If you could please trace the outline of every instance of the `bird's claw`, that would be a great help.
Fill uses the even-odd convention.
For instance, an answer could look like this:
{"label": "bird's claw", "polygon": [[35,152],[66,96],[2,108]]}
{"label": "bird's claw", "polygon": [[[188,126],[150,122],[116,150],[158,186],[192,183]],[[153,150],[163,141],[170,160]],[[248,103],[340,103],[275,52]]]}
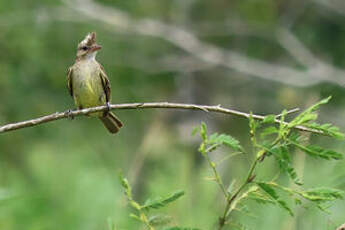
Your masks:
{"label": "bird's claw", "polygon": [[65,113],[69,119],[73,120],[74,119],[74,115],[72,114],[72,110],[68,109]]}
{"label": "bird's claw", "polygon": [[111,109],[110,107],[110,103],[108,102],[106,102],[106,106],[107,108],[106,113],[109,113]]}

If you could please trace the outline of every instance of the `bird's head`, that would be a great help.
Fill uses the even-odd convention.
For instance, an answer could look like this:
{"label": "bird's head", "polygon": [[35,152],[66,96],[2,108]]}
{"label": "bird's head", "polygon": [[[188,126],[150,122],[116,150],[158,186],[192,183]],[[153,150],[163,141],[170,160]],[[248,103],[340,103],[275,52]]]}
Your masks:
{"label": "bird's head", "polygon": [[96,33],[94,32],[90,32],[92,33],[87,34],[85,38],[78,44],[77,53],[77,59],[81,60],[84,59],[94,59],[96,55],[97,51],[101,49],[101,46],[96,43]]}

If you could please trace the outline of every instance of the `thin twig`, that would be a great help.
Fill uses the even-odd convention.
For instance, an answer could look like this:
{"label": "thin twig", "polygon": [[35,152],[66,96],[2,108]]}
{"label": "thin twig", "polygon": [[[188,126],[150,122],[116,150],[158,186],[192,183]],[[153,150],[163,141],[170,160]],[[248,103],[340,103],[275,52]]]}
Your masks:
{"label": "thin twig", "polygon": [[[204,105],[189,104],[179,103],[157,102],[150,102],[148,103],[136,103],[114,104],[110,105],[110,108],[118,110],[123,109],[148,109],[152,108],[171,109],[196,110],[207,112],[212,112],[225,114],[232,115],[240,117],[249,118],[251,114],[231,109],[224,108],[218,105],[214,106]],[[2,133],[18,129],[35,126],[41,124],[53,121],[76,116],[85,115],[96,112],[105,111],[108,109],[107,106],[100,106],[98,107],[93,107],[80,110],[76,110],[69,112],[58,112],[48,115],[29,120],[13,123],[7,124],[0,127],[0,133]],[[295,129],[302,131],[320,134],[327,135],[320,131],[312,129],[302,126],[296,126]],[[266,116],[252,114],[252,118],[259,120],[263,120]],[[275,123],[280,124],[281,122],[279,119],[275,119]]]}
{"label": "thin twig", "polygon": [[226,199],[227,202],[229,198],[229,195],[225,187],[220,175],[219,174],[216,168],[216,164],[213,162],[211,160],[208,154],[211,151],[207,149],[206,149],[203,154],[205,158],[209,164],[209,165],[212,169],[214,176],[215,181],[216,181],[223,193]]}
{"label": "thin twig", "polygon": [[[283,115],[287,116],[286,115],[294,113],[300,111],[300,109],[299,108],[296,108],[292,109],[288,111]],[[280,114],[275,117],[276,119],[280,118],[283,114],[282,112],[281,114]]]}
{"label": "thin twig", "polygon": [[219,218],[219,224],[218,229],[221,230],[224,226],[226,224],[226,220],[230,210],[231,206],[237,197],[242,191],[246,186],[247,184],[251,183],[252,178],[254,174],[254,170],[260,160],[260,158],[256,158],[254,162],[252,164],[250,168],[247,176],[245,181],[243,183],[236,191],[227,202],[223,215]]}

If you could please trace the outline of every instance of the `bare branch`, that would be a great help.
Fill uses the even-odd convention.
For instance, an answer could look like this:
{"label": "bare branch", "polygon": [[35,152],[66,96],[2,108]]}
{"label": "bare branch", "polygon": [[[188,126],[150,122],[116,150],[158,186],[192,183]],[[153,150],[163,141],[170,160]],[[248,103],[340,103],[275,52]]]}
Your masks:
{"label": "bare branch", "polygon": [[344,78],[345,80],[345,72],[342,70],[327,63],[322,61],[313,55],[311,51],[289,30],[283,27],[279,27],[277,30],[277,40],[284,49],[293,57],[299,62],[307,68],[309,73],[313,75],[315,78],[322,79],[327,76],[329,79],[333,78],[332,82],[338,82],[339,86],[345,83]]}
{"label": "bare branch", "polygon": [[300,70],[277,64],[273,64],[257,59],[248,57],[240,53],[231,50],[227,50],[199,40],[193,33],[183,28],[173,25],[169,25],[159,21],[151,19],[135,19],[126,13],[113,7],[106,7],[91,0],[85,0],[81,2],[70,0],[63,0],[69,7],[82,15],[104,24],[113,31],[118,31],[137,34],[145,36],[151,36],[160,38],[176,46],[203,62],[216,66],[220,66],[228,68],[250,76],[254,76],[269,80],[280,82],[291,85],[303,87],[313,85],[325,81],[331,82],[341,86],[345,86],[345,72],[329,67],[321,69],[324,71],[318,71],[313,68],[305,70]]}
{"label": "bare branch", "polygon": [[341,15],[345,16],[345,5],[344,1],[340,0],[313,0],[313,2],[327,8],[332,11],[338,13],[340,15]]}
{"label": "bare branch", "polygon": [[[120,110],[127,109],[150,109],[154,108],[169,109],[198,110],[206,112],[212,112],[224,114],[232,115],[240,117],[249,118],[251,114],[231,109],[224,108],[219,105],[212,106],[208,105],[203,105],[189,104],[179,103],[157,102],[150,102],[148,103],[137,103],[115,104],[110,105],[110,109]],[[62,112],[58,112],[48,115],[33,119],[5,125],[0,126],[0,133],[2,133],[18,129],[35,126],[45,123],[66,118],[74,117],[82,115],[85,115],[96,112],[105,111],[108,109],[107,106],[100,106],[79,110]],[[294,127],[298,130],[320,134],[324,134],[323,132],[311,129],[306,127],[300,126]],[[259,120],[263,120],[266,116],[252,114],[252,118]],[[275,123],[282,123],[278,118],[279,114],[275,120]],[[287,112],[289,113],[296,112],[296,108]]]}
{"label": "bare branch", "polygon": [[277,40],[284,49],[293,57],[299,62],[306,67],[311,68],[316,66],[319,62],[313,55],[305,46],[305,45],[296,38],[291,31],[282,27],[278,29],[276,34]]}
{"label": "bare branch", "polygon": [[[227,50],[205,42],[200,40],[196,35],[200,35],[197,30],[194,34],[185,28],[179,26],[169,25],[157,20],[149,19],[135,19],[125,12],[113,7],[105,7],[100,4],[90,0],[80,1],[64,0],[69,9],[65,6],[53,8],[42,8],[37,11],[30,12],[29,15],[36,15],[36,20],[40,21],[53,19],[65,21],[84,22],[88,19],[92,19],[91,23],[101,22],[107,30],[138,34],[144,36],[151,36],[159,38],[171,43],[183,50],[190,56],[179,58],[154,60],[150,60],[155,68],[146,68],[147,63],[143,61],[137,62],[129,60],[127,64],[132,65],[137,68],[148,69],[152,72],[163,71],[175,71],[190,72],[208,69],[213,67],[222,66],[228,69],[240,72],[249,76],[258,77],[290,85],[302,87],[311,86],[323,82],[330,82],[345,88],[345,71],[321,60],[317,58],[288,30],[286,26],[273,29],[262,27],[263,28],[251,27],[238,20],[234,20],[220,24],[214,23],[198,26],[216,29],[226,33],[235,33],[236,35],[253,36],[264,38],[278,43],[289,52],[289,54],[307,68],[305,70],[297,69],[279,64],[274,64],[258,59],[248,57],[240,53],[231,50]],[[0,24],[9,26],[17,23],[21,23],[16,15],[22,12],[16,12],[16,14],[7,14],[0,18]],[[322,5],[329,5],[343,13],[344,11],[338,10],[344,8],[340,1],[335,1],[313,0],[313,2]],[[15,20],[7,20],[9,17]],[[30,18],[27,14],[23,16]],[[212,33],[217,33],[212,29]]]}

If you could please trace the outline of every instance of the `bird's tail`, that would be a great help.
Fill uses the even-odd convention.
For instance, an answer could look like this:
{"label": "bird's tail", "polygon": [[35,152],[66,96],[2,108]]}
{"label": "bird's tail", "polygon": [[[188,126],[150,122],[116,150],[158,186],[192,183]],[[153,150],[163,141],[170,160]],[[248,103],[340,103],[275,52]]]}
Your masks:
{"label": "bird's tail", "polygon": [[109,132],[114,134],[118,132],[119,130],[123,125],[122,123],[113,113],[109,112],[104,116],[100,117],[99,117],[102,122]]}

